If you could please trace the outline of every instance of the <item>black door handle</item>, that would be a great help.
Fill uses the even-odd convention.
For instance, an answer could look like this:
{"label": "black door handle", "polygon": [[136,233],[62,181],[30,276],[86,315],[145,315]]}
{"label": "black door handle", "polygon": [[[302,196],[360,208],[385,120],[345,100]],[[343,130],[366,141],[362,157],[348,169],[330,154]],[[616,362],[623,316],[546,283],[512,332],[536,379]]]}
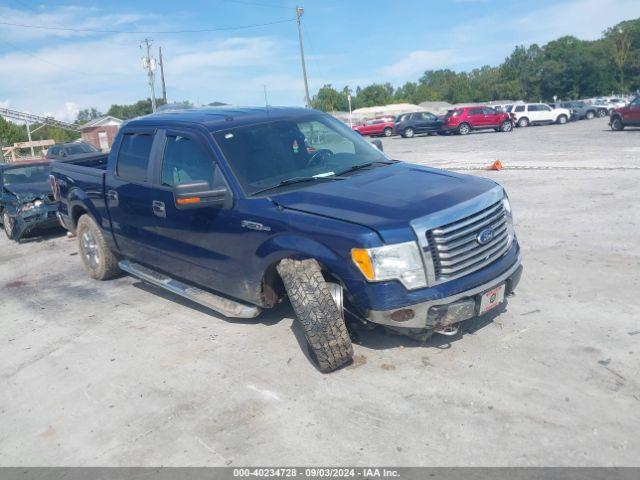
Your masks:
{"label": "black door handle", "polygon": [[116,204],[118,203],[118,195],[117,191],[113,190],[108,190],[106,193],[106,197],[108,201],[113,203]]}
{"label": "black door handle", "polygon": [[166,210],[164,202],[155,200],[152,203],[153,214],[159,217],[164,218],[166,217]]}

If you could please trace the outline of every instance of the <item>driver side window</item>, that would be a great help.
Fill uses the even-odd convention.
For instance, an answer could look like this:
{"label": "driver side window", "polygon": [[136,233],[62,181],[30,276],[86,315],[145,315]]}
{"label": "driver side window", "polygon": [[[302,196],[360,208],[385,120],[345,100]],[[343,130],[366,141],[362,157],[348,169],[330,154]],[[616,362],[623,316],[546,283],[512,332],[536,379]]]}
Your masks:
{"label": "driver side window", "polygon": [[353,143],[337,134],[337,133],[322,123],[316,121],[302,122],[297,125],[305,137],[306,147],[311,155],[316,151],[322,149],[330,150],[333,154],[340,153],[346,153],[355,154],[355,147]]}
{"label": "driver side window", "polygon": [[213,188],[216,179],[215,174],[214,164],[211,158],[203,152],[201,148],[190,138],[177,135],[167,135],[165,145],[162,169],[162,184],[166,186],[172,186],[191,183],[199,181],[205,181]]}

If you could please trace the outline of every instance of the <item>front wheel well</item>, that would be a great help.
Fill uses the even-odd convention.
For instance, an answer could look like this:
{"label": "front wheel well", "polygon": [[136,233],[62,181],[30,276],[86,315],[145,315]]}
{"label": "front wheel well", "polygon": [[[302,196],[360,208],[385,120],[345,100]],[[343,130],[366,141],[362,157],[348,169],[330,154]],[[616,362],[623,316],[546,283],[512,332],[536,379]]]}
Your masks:
{"label": "front wheel well", "polygon": [[[265,270],[262,278],[261,285],[260,299],[264,308],[272,308],[283,300],[286,296],[286,291],[281,277],[277,269],[280,262],[286,259],[303,260],[309,259],[311,257],[297,256],[292,256],[280,259],[270,264]],[[345,284],[340,277],[333,273],[321,262],[316,260],[326,281],[339,284],[346,290]]]}

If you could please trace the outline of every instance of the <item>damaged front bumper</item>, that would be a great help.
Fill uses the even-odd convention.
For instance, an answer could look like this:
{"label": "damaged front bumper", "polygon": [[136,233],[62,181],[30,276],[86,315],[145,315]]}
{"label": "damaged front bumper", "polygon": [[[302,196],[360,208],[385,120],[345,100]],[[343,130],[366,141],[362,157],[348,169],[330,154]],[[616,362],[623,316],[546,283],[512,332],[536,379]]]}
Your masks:
{"label": "damaged front bumper", "polygon": [[27,233],[35,229],[59,227],[60,223],[57,214],[57,204],[43,204],[43,205],[19,212],[15,215],[14,222],[14,236],[17,240]]}
{"label": "damaged front bumper", "polygon": [[369,310],[367,317],[368,321],[397,329],[426,330],[436,329],[443,326],[452,325],[479,315],[480,297],[483,293],[501,285],[505,284],[505,296],[512,294],[520,280],[522,272],[521,260],[519,255],[517,261],[507,270],[490,281],[470,289],[450,296],[390,310],[383,311]]}

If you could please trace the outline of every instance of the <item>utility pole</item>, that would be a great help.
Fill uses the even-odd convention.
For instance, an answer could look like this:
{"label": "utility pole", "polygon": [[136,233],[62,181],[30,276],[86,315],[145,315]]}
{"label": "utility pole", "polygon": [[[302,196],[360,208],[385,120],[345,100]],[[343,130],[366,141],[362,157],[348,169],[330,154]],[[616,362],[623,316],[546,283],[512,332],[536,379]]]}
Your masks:
{"label": "utility pole", "polygon": [[[143,64],[143,68],[147,69],[148,75],[148,80],[150,88],[151,94],[152,111],[155,112],[157,107],[156,103],[155,92],[155,77],[154,73],[155,67],[155,60],[150,55],[150,49],[152,42],[148,39],[146,37],[144,41],[145,55],[142,60]],[[139,47],[143,48],[142,43]]]}
{"label": "utility pole", "polygon": [[162,87],[163,99],[165,106],[167,103],[166,87],[165,83],[164,72],[163,64],[162,49],[163,48],[159,47],[159,59],[161,78]]}
{"label": "utility pole", "polygon": [[304,53],[302,38],[301,23],[301,17],[304,11],[303,7],[296,6],[296,16],[298,33],[299,43],[303,76],[304,80],[305,92],[305,102],[307,107],[311,107],[308,84]]}

